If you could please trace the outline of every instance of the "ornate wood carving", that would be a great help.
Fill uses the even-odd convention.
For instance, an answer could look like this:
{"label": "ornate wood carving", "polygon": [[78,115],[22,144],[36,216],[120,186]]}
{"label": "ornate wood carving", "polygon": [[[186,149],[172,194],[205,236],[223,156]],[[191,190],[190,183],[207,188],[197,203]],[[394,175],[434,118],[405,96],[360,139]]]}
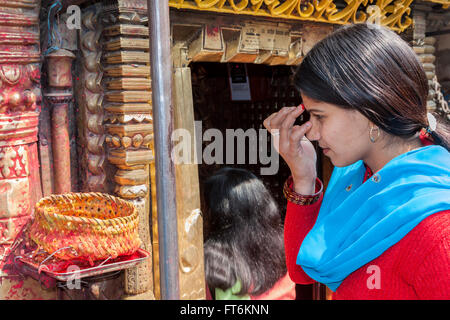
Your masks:
{"label": "ornate wood carving", "polygon": [[[409,16],[411,10],[410,6],[413,0],[379,0],[373,5],[374,1],[364,0],[346,0],[343,9],[337,1],[329,0],[288,0],[284,1],[264,0],[244,0],[240,1],[232,0],[169,0],[169,6],[178,9],[185,9],[216,12],[221,13],[236,14],[269,17],[285,19],[303,20],[336,24],[358,23],[367,21],[372,22],[379,21],[380,24],[388,27],[398,32],[402,32],[412,24],[412,20]],[[439,2],[449,0],[428,0]]]}
{"label": "ornate wood carving", "polygon": [[[149,58],[149,39],[146,0],[116,0],[105,2],[102,11],[104,53],[103,57],[104,75],[102,81],[105,92],[104,106],[105,114],[104,120],[106,132],[106,141],[108,148],[108,161],[116,166],[117,170],[114,176],[115,187],[114,192],[119,196],[133,202],[138,209],[140,222],[139,227],[139,234],[145,250],[152,252],[150,233],[150,185],[149,166],[154,157],[150,146],[153,136],[151,97],[150,63]],[[125,290],[127,294],[133,295],[140,294],[153,289],[152,266],[152,261],[148,260],[136,267],[125,271]]]}
{"label": "ornate wood carving", "polygon": [[[429,29],[446,23],[435,19],[437,17],[429,12],[431,9],[425,5],[416,5],[414,9],[413,20],[414,18],[413,41],[413,48],[418,55],[422,63],[428,80],[429,92],[427,102],[427,110],[431,112],[435,112],[444,118],[450,120],[450,108],[441,91],[441,85],[438,80],[437,74],[440,68],[436,68],[436,38],[432,37],[425,37],[425,31],[429,32]],[[440,16],[441,19],[446,20],[444,16]],[[448,18],[446,22],[448,23]]]}
{"label": "ornate wood carving", "polygon": [[[8,245],[13,242],[18,231],[31,213],[33,203],[32,188],[39,186],[31,185],[31,166],[36,164],[30,163],[32,148],[34,149],[37,138],[38,120],[41,99],[39,66],[35,57],[39,57],[39,35],[35,24],[22,22],[27,20],[37,23],[38,5],[37,1],[33,1],[32,9],[18,7],[11,9],[0,7],[0,27],[2,31],[0,38],[0,191],[0,258],[6,253]],[[33,34],[34,41],[29,43],[25,40],[20,40],[23,34]],[[13,47],[11,44],[13,38],[16,43]]]}
{"label": "ornate wood carving", "polygon": [[101,83],[103,75],[101,64],[101,60],[102,50],[100,42],[100,38],[102,33],[101,25],[99,21],[99,15],[102,7],[98,5],[90,7],[83,12],[82,19],[82,29],[80,30],[81,68],[79,78],[77,85],[77,99],[79,106],[78,120],[79,142],[78,140],[81,168],[80,174],[81,180],[81,190],[86,192],[90,191],[103,192],[107,191],[106,181],[105,164],[106,155],[104,145],[106,135],[105,134],[103,125],[104,113],[102,104],[104,95]]}
{"label": "ornate wood carving", "polygon": [[427,111],[431,112],[436,111],[436,92],[434,89],[434,82],[436,78],[435,71],[435,54],[434,56],[435,50],[434,44],[436,39],[432,37],[425,37],[426,27],[426,12],[415,8],[413,20],[414,19],[413,41],[412,42],[413,48],[416,53],[421,61],[425,71],[427,78],[429,86],[429,92],[427,102]]}
{"label": "ornate wood carving", "polygon": [[40,296],[37,286],[33,288],[33,282],[24,282],[16,279],[11,267],[12,263],[10,253],[11,247],[22,227],[28,220],[32,212],[34,204],[42,195],[39,174],[37,147],[38,122],[41,103],[39,30],[38,26],[40,1],[35,0],[0,1],[0,180],[0,299],[21,299]]}

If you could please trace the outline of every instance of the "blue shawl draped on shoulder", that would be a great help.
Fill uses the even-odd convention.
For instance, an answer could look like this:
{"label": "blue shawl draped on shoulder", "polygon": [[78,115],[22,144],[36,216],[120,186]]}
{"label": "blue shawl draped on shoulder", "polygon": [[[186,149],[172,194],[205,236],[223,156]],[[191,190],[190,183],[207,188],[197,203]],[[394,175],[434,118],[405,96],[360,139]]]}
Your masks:
{"label": "blue shawl draped on shoulder", "polygon": [[450,153],[443,147],[434,145],[420,148],[406,153],[394,158],[363,184],[365,169],[364,162],[359,161],[349,166],[340,168],[335,167],[330,180],[315,224],[303,241],[297,257],[297,263],[312,279],[325,284],[334,292],[344,280],[351,273],[376,258],[401,239],[426,217],[438,212],[450,209]]}

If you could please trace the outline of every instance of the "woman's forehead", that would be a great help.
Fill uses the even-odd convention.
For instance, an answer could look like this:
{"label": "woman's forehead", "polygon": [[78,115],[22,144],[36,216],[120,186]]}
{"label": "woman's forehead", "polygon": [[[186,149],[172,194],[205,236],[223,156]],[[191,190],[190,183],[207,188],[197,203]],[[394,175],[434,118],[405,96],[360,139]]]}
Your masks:
{"label": "woman's forehead", "polygon": [[333,111],[333,109],[337,107],[332,104],[321,101],[320,101],[307,98],[303,99],[303,103],[307,111],[310,112],[322,113],[328,111]]}
{"label": "woman's forehead", "polygon": [[322,109],[313,108],[309,108],[309,109],[306,110],[311,113],[311,112],[316,113],[322,113],[326,111]]}
{"label": "woman's forehead", "polygon": [[308,112],[321,113],[329,113],[344,112],[357,111],[350,109],[330,103],[311,98],[307,97],[309,96],[302,95],[302,102]]}

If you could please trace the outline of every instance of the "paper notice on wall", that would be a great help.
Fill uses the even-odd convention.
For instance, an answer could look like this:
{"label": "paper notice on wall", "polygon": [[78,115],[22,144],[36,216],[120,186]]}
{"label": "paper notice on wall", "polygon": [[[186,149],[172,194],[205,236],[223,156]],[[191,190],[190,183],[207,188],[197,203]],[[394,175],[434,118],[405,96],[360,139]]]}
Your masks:
{"label": "paper notice on wall", "polygon": [[223,50],[223,45],[221,32],[219,26],[214,24],[210,24],[212,25],[206,25],[204,31],[204,47],[205,49],[214,50]]}
{"label": "paper notice on wall", "polygon": [[231,95],[231,101],[247,101],[251,100],[251,96],[249,80],[248,78],[246,65],[241,63],[228,63],[229,79]]}
{"label": "paper notice on wall", "polygon": [[242,29],[241,48],[248,50],[264,50],[269,51],[276,50],[286,52],[288,51],[290,43],[290,26],[282,23],[277,24],[271,23],[246,23]]}
{"label": "paper notice on wall", "polygon": [[274,49],[279,51],[286,52],[289,50],[290,42],[291,44],[290,30],[289,26],[281,24],[276,28],[274,43]]}
{"label": "paper notice on wall", "polygon": [[240,48],[249,51],[257,51],[259,48],[259,40],[260,36],[259,31],[257,26],[252,24],[246,24],[242,29],[241,37]]}
{"label": "paper notice on wall", "polygon": [[274,48],[275,39],[276,27],[275,25],[264,25],[260,26],[260,45],[259,49],[262,50],[272,51]]}

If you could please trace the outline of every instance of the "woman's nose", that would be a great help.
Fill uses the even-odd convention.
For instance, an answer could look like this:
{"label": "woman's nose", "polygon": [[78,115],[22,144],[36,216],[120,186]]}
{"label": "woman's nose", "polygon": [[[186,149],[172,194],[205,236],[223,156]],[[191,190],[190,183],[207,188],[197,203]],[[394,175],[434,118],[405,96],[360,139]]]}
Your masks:
{"label": "woman's nose", "polygon": [[313,123],[312,126],[310,130],[306,133],[306,137],[311,141],[316,141],[320,139],[320,134],[318,129],[317,131],[317,125],[316,127]]}

